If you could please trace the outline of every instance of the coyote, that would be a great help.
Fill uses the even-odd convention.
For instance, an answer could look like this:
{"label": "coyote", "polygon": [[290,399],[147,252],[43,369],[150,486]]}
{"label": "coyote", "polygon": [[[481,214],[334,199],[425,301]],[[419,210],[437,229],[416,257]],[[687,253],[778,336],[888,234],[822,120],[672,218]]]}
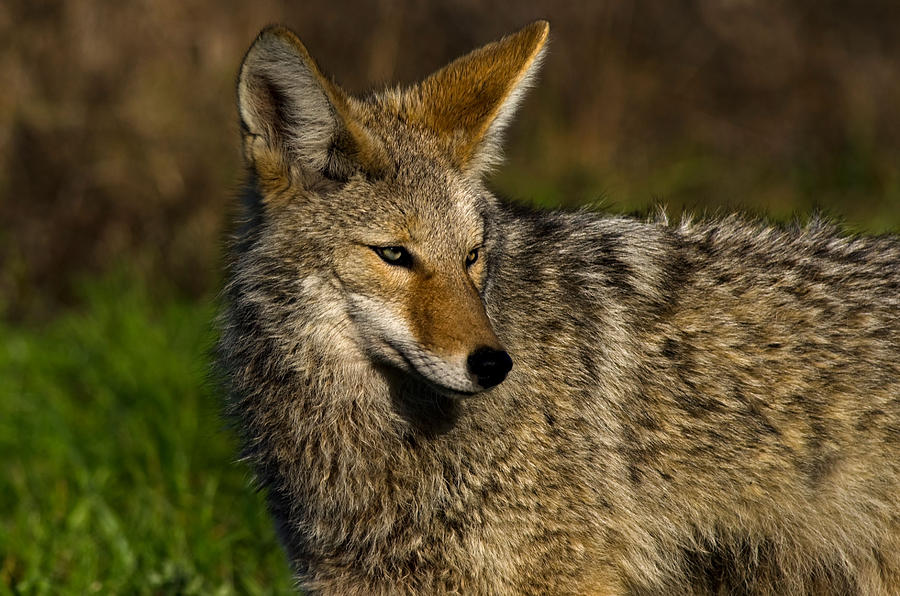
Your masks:
{"label": "coyote", "polygon": [[607,216],[588,211],[538,211],[499,199],[481,181],[499,158],[499,139],[541,61],[549,26],[539,21],[448,64],[418,84],[354,98],[323,74],[296,35],[282,27],[266,28],[256,39],[240,67],[237,100],[248,177],[245,217],[235,237],[221,320],[220,362],[230,392],[229,405],[301,589],[320,594],[900,594],[900,238],[847,236],[824,221],[780,227],[738,216],[680,223]]}

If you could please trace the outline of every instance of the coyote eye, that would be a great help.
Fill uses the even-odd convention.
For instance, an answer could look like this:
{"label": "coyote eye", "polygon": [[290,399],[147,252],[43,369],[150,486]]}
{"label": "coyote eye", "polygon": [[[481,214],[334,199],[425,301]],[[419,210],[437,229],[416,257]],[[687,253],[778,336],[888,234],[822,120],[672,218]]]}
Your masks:
{"label": "coyote eye", "polygon": [[471,266],[478,260],[479,256],[479,248],[474,248],[467,254],[465,262],[467,267]]}
{"label": "coyote eye", "polygon": [[384,247],[372,246],[373,250],[387,263],[392,265],[406,267],[411,267],[412,263],[412,259],[410,254],[405,248],[398,246],[388,246]]}

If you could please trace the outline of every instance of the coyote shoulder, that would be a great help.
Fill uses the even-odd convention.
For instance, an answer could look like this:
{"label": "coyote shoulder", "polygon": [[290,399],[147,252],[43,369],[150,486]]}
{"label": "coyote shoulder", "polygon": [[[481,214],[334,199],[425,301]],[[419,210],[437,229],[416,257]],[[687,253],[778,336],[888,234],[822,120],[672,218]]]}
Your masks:
{"label": "coyote shoulder", "polygon": [[481,178],[499,159],[499,139],[541,60],[549,25],[540,21],[456,60],[412,87],[353,98],[323,74],[295,34],[278,26],[262,31],[243,60],[238,82],[238,105],[248,180],[246,220],[234,244],[221,321],[220,362],[230,388],[229,413],[236,421],[301,589],[321,594],[897,594],[900,589],[900,240],[896,237],[851,237],[821,221],[785,228],[738,217],[674,224],[579,212],[535,211],[498,199],[485,188]]}

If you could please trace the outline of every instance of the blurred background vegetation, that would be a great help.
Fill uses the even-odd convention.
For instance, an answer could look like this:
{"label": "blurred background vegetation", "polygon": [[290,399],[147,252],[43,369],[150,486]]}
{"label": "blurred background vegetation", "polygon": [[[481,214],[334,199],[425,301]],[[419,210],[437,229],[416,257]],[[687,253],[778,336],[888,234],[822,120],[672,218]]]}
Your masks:
{"label": "blurred background vegetation", "polygon": [[702,213],[742,209],[787,219],[821,208],[857,231],[877,233],[900,229],[900,4],[891,0],[819,1],[693,0],[678,2],[575,0],[564,2],[527,0],[499,5],[470,0],[437,1],[265,0],[45,1],[9,0],[0,4],[0,566],[0,593],[113,592],[186,593],[263,593],[290,589],[287,572],[247,470],[234,462],[235,445],[219,419],[216,391],[205,379],[216,290],[222,277],[222,242],[241,175],[233,81],[241,57],[260,27],[278,21],[295,29],[325,70],[350,91],[417,80],[456,56],[540,17],[551,21],[551,45],[541,75],[508,135],[507,163],[491,180],[499,194],[548,205],[593,204],[614,212],[642,212],[662,203],[676,217],[684,208]]}

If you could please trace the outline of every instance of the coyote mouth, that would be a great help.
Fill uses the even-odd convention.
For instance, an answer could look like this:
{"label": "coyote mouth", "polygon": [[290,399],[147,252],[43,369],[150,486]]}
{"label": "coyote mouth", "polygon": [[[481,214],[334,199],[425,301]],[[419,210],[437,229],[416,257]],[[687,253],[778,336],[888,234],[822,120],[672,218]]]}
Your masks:
{"label": "coyote mouth", "polygon": [[484,390],[465,370],[465,366],[455,366],[444,359],[417,346],[404,345],[393,342],[386,342],[397,353],[405,364],[409,371],[443,394],[451,397],[466,396],[472,396]]}

